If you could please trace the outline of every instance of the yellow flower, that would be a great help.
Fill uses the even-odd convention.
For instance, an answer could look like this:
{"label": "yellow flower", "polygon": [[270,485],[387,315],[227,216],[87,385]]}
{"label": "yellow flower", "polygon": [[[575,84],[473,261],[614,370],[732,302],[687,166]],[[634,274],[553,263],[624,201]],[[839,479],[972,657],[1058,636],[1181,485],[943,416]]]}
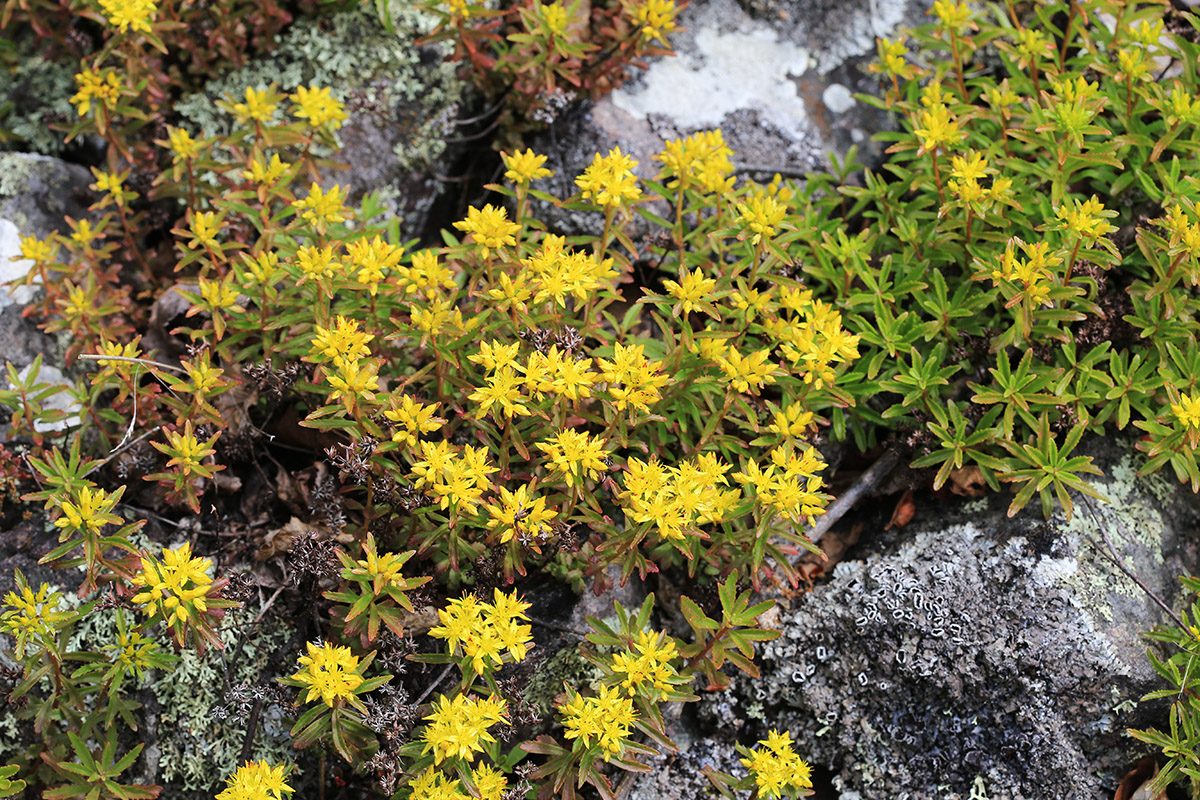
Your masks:
{"label": "yellow flower", "polygon": [[676,313],[688,313],[701,308],[709,303],[708,297],[717,284],[715,279],[705,278],[702,270],[698,266],[693,273],[683,272],[680,277],[680,281],[668,280],[664,281],[664,286],[670,295],[681,301],[675,305]]}
{"label": "yellow flower", "polygon": [[[183,475],[188,475],[206,470],[202,467],[202,460],[215,453],[215,449],[210,445],[220,436],[219,432],[212,437],[205,443],[201,443],[192,432],[191,423],[187,422],[185,426],[185,432],[181,434],[175,431],[167,431],[168,446],[174,453],[172,457],[167,463],[167,467],[180,466]],[[152,443],[157,447],[163,447],[157,443]]]}
{"label": "yellow flower", "polygon": [[555,519],[555,510],[546,508],[546,501],[544,497],[533,498],[528,487],[522,484],[514,494],[504,487],[500,487],[497,502],[487,503],[485,507],[489,515],[487,526],[490,531],[501,530],[499,542],[504,545],[516,536],[521,544],[548,533],[550,529],[549,523]]}
{"label": "yellow flower", "polygon": [[639,164],[618,148],[612,149],[607,156],[601,157],[597,152],[592,163],[575,181],[584,199],[591,199],[598,205],[612,209],[622,207],[639,199],[641,195],[633,169]]}
{"label": "yellow flower", "polygon": [[200,277],[198,283],[200,296],[211,309],[218,310],[230,309],[239,311],[243,309],[237,303],[239,292],[231,286],[232,274],[223,281],[210,281]]}
{"label": "yellow flower", "polygon": [[113,106],[121,96],[121,82],[114,69],[105,69],[98,72],[90,69],[86,69],[74,76],[78,87],[76,94],[70,99],[71,103],[76,106],[80,117],[86,116],[91,109],[91,104],[94,99],[100,105],[107,108]]}
{"label": "yellow flower", "polygon": [[[518,151],[512,154],[502,153],[502,160],[507,169],[504,176],[515,183],[521,185],[527,184],[532,181],[553,175],[552,171],[543,167],[548,157],[544,155],[536,155],[532,149],[528,149],[523,153]],[[552,6],[543,6],[544,10]],[[560,5],[556,6],[561,9]]]}
{"label": "yellow flower", "polygon": [[609,469],[605,461],[607,457],[602,439],[591,437],[587,432],[565,429],[546,441],[537,443],[536,447],[541,450],[550,458],[553,469],[561,473],[569,486],[573,487],[587,478],[595,478]]}
{"label": "yellow flower", "polygon": [[38,264],[47,264],[52,262],[57,251],[58,245],[50,236],[42,240],[31,234],[20,237],[20,256],[13,256],[11,260],[27,259]]}
{"label": "yellow flower", "polygon": [[95,536],[106,524],[121,524],[121,518],[110,512],[120,498],[120,493],[107,494],[101,489],[84,486],[80,488],[72,501],[64,499],[58,505],[63,515],[53,522],[56,527]]}
{"label": "yellow flower", "polygon": [[359,399],[369,402],[374,401],[378,383],[377,364],[370,361],[348,361],[337,365],[337,373],[327,375],[327,381],[335,390],[329,396],[330,401],[340,399],[348,410],[352,412]]}
{"label": "yellow flower", "polygon": [[348,245],[346,258],[347,266],[357,269],[357,279],[359,283],[365,284],[372,295],[377,295],[379,285],[385,278],[386,274],[397,267],[404,254],[403,247],[386,242],[377,234],[372,240],[360,239]]}
{"label": "yellow flower", "polygon": [[1094,194],[1090,199],[1080,202],[1073,198],[1069,198],[1066,203],[1056,210],[1056,217],[1063,221],[1067,230],[1076,236],[1091,240],[1095,240],[1117,230],[1116,226],[1111,225],[1107,220],[1118,216],[1115,210],[1106,210],[1104,205]]}
{"label": "yellow flower", "polygon": [[755,779],[760,798],[782,798],[784,790],[811,789],[811,767],[796,754],[789,734],[771,729],[767,740],[760,740],[755,748],[749,752],[749,757],[741,759],[741,763],[748,768]]}
{"label": "yellow flower", "polygon": [[756,499],[761,504],[781,514],[796,524],[806,523],[813,524],[816,516],[824,513],[824,508],[830,499],[828,495],[821,492],[825,482],[816,474],[827,466],[813,447],[808,447],[799,454],[788,445],[782,445],[773,449],[770,454],[770,462],[764,470],[754,461],[748,462],[745,471],[734,473],[732,477],[740,484],[753,486]]}
{"label": "yellow flower", "polygon": [[434,299],[439,289],[453,290],[457,285],[453,278],[453,274],[449,267],[439,262],[437,254],[434,250],[421,250],[413,255],[411,265],[402,275],[401,283],[406,294],[420,292],[429,300]]}
{"label": "yellow flower", "polygon": [[628,738],[637,715],[630,697],[620,692],[615,687],[599,686],[596,696],[585,698],[574,691],[567,703],[559,707],[567,739],[580,739],[586,747],[599,747],[605,762],[621,751]]}
{"label": "yellow flower", "polygon": [[424,405],[405,395],[397,408],[393,397],[393,407],[384,411],[384,416],[392,422],[397,423],[397,427],[392,436],[392,440],[404,446],[413,447],[417,444],[419,435],[437,430],[445,423],[445,419],[434,416],[438,403]]}
{"label": "yellow flower", "polygon": [[678,13],[678,8],[673,0],[645,0],[635,6],[633,10],[634,20],[642,27],[642,34],[646,40],[657,40],[664,46],[668,45],[666,35],[674,31],[676,27],[675,19]]}
{"label": "yellow flower", "polygon": [[774,236],[786,213],[786,207],[772,196],[761,192],[754,192],[747,199],[747,203],[738,203],[739,219],[742,226],[753,234],[750,238],[750,243],[757,246],[763,237],[770,238]]}
{"label": "yellow flower", "polygon": [[226,788],[216,796],[216,800],[282,800],[284,796],[292,794],[295,790],[285,782],[285,765],[272,766],[265,761],[248,761],[226,780]]}
{"label": "yellow flower", "polygon": [[469,233],[473,242],[477,245],[477,251],[482,258],[488,258],[491,250],[516,244],[514,234],[520,230],[520,225],[508,220],[506,211],[503,207],[497,208],[488,203],[482,210],[473,206],[469,207],[467,219],[453,223],[455,228]]}
{"label": "yellow flower", "polygon": [[921,152],[933,151],[939,147],[948,148],[961,142],[965,134],[960,129],[958,123],[952,120],[948,108],[941,104],[937,104],[919,114],[919,127],[913,132],[921,141]]}
{"label": "yellow flower", "polygon": [[957,32],[970,23],[971,13],[969,8],[964,0],[935,0],[932,7],[927,13],[935,15],[938,19],[941,28]]}
{"label": "yellow flower", "polygon": [[634,651],[627,650],[614,655],[612,667],[615,674],[624,676],[621,684],[631,696],[641,690],[649,693],[656,699],[662,692],[669,691],[678,674],[670,664],[678,655],[674,640],[666,634],[639,630],[634,645]]}
{"label": "yellow flower", "polygon": [[208,574],[212,560],[192,556],[191,545],[186,543],[177,548],[164,550],[162,561],[148,555],[141,556],[141,570],[130,582],[143,589],[131,598],[132,602],[144,606],[143,611],[152,616],[160,613],[168,625],[175,626],[190,620],[194,621],[207,610],[206,597],[211,588],[212,579]]}
{"label": "yellow flower", "polygon": [[273,154],[269,162],[265,162],[262,156],[256,156],[250,163],[248,169],[242,172],[242,177],[264,186],[272,186],[276,184],[290,165],[282,162],[278,154]]}
{"label": "yellow flower", "polygon": [[338,315],[333,326],[326,328],[316,325],[316,335],[312,342],[310,353],[304,360],[317,361],[331,360],[335,367],[355,362],[370,355],[368,343],[376,337],[360,330],[358,321]]}
{"label": "yellow flower", "polygon": [[469,594],[457,599],[451,599],[446,607],[438,611],[440,624],[429,631],[429,636],[447,641],[447,653],[452,656],[459,654],[472,660],[474,671],[481,676],[487,669],[489,661],[494,669],[504,664],[503,656],[505,652],[515,663],[525,660],[532,637],[530,626],[518,621],[528,619],[525,613],[530,606],[518,598],[515,589],[510,596],[494,588],[492,603],[483,602],[474,595]]}
{"label": "yellow flower", "polygon": [[433,752],[435,765],[453,757],[473,761],[476,753],[483,751],[484,743],[493,743],[497,740],[487,729],[493,725],[507,722],[507,706],[505,700],[492,695],[485,699],[479,699],[458,693],[452,698],[442,696],[434,701],[431,714],[423,718],[428,722],[422,735],[425,746],[422,753]]}
{"label": "yellow flower", "polygon": [[345,221],[344,195],[340,186],[335,184],[327,192],[323,192],[317,182],[312,182],[308,196],[303,199],[294,201],[292,205],[300,214],[301,218],[313,224],[317,231],[323,234],[328,224],[340,223]]}
{"label": "yellow flower", "polygon": [[872,72],[879,72],[899,80],[909,80],[917,76],[922,72],[919,68],[907,61],[908,50],[903,38],[893,40],[881,37],[876,39],[878,56],[878,62],[867,67]]}
{"label": "yellow flower", "polygon": [[769,430],[781,436],[788,437],[801,437],[805,435],[814,418],[813,412],[805,410],[801,404],[795,403],[787,408],[775,412],[772,423]]}
{"label": "yellow flower", "polygon": [[187,130],[175,127],[168,127],[168,145],[173,153],[173,162],[176,163],[197,158],[200,152],[201,146],[191,135]]}
{"label": "yellow flower", "polygon": [[157,6],[154,0],[99,0],[100,5],[111,24],[117,27],[121,33],[126,33],[131,26],[134,31],[151,32],[151,22],[157,13]]}
{"label": "yellow flower", "polygon": [[[408,785],[411,790],[408,800],[472,800],[471,796],[459,791],[459,779],[449,779],[440,770],[430,767]],[[462,0],[451,0],[451,2],[462,2]]]}
{"label": "yellow flower", "polygon": [[1171,404],[1172,412],[1185,430],[1200,430],[1200,394],[1193,396],[1182,394],[1178,404]]}
{"label": "yellow flower", "polygon": [[16,573],[19,593],[10,590],[3,599],[7,610],[0,614],[0,630],[16,638],[15,656],[23,660],[30,639],[49,637],[53,635],[57,624],[65,618],[65,614],[57,611],[61,594],[53,592],[48,584],[42,583],[36,593],[31,591],[19,569]]}
{"label": "yellow flower", "polygon": [[298,265],[303,273],[301,280],[296,285],[301,285],[309,279],[331,278],[334,274],[334,269],[337,263],[334,254],[334,246],[330,245],[323,248],[312,246],[304,246],[298,249],[296,256]]}
{"label": "yellow flower", "polygon": [[699,132],[685,138],[668,141],[663,151],[654,158],[664,164],[655,180],[674,178],[666,186],[672,190],[681,187],[694,188],[707,193],[726,192],[732,189],[734,165],[730,159],[733,153],[725,144],[722,131],[718,129]]}
{"label": "yellow flower", "polygon": [[278,95],[274,92],[273,87],[262,91],[248,86],[244,92],[244,102],[234,104],[232,108],[237,122],[244,125],[252,121],[262,123],[270,123],[278,107]]}
{"label": "yellow flower", "polygon": [[219,250],[219,245],[216,239],[216,235],[224,218],[218,216],[216,212],[198,212],[192,211],[189,226],[191,240],[187,245],[189,249],[195,249],[199,247],[213,248]]}
{"label": "yellow flower", "polygon": [[326,643],[319,647],[308,641],[306,645],[308,654],[299,658],[300,670],[290,677],[309,688],[302,702],[307,703],[319,698],[329,707],[333,707],[337,701],[353,697],[354,691],[365,682],[359,671],[360,667],[359,659],[347,648]]}
{"label": "yellow flower", "polygon": [[451,450],[449,443],[444,441],[436,443],[418,442],[421,459],[412,465],[413,474],[417,476],[417,487],[428,486],[434,495],[438,497],[440,507],[446,509],[453,506],[464,514],[472,515],[476,513],[482,493],[490,486],[490,475],[499,469],[487,463],[487,449],[483,447],[475,448],[467,444],[457,453]]}
{"label": "yellow flower", "polygon": [[[137,358],[142,354],[138,345],[140,335],[132,341],[123,345],[118,342],[111,342],[102,337],[98,355],[107,355],[128,358]],[[104,369],[96,377],[111,376],[119,374],[123,377],[128,377],[132,366],[130,362],[102,359],[97,359],[96,364]]]}
{"label": "yellow flower", "polygon": [[341,127],[342,122],[348,118],[341,103],[333,98],[328,88],[308,87],[300,87],[289,97],[293,102],[292,114],[300,119],[306,119],[313,128],[327,124],[334,130]]}
{"label": "yellow flower", "polygon": [[486,385],[476,389],[468,396],[468,400],[479,404],[475,414],[476,419],[481,419],[497,405],[501,409],[506,419],[511,419],[513,415],[527,416],[533,413],[525,406],[526,400],[519,391],[523,381],[510,367],[505,367],[494,373],[486,379]]}
{"label": "yellow flower", "polygon": [[540,14],[542,23],[548,34],[555,36],[562,36],[565,32],[568,19],[567,9],[559,2],[540,5]]}
{"label": "yellow flower", "polygon": [[508,783],[504,774],[486,764],[481,764],[473,770],[473,780],[479,792],[480,800],[503,800]]}
{"label": "yellow flower", "polygon": [[631,406],[644,412],[649,412],[649,407],[660,399],[660,388],[669,382],[669,377],[660,371],[660,363],[646,359],[643,345],[625,346],[618,342],[614,346],[613,362],[597,358],[597,364],[601,371],[601,378],[607,385],[607,389],[619,411]]}

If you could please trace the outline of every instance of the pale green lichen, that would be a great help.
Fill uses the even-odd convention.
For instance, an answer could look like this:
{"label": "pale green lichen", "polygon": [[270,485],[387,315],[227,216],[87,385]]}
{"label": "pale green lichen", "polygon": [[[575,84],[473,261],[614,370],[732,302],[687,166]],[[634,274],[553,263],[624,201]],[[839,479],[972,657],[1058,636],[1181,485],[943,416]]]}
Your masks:
{"label": "pale green lichen", "polygon": [[1094,505],[1104,527],[1103,534],[1083,502],[1077,503],[1075,513],[1070,522],[1064,522],[1062,529],[1077,545],[1076,558],[1081,568],[1062,572],[1059,584],[1070,590],[1081,606],[1107,621],[1113,620],[1112,595],[1139,597],[1140,588],[1111,563],[1104,551],[1104,534],[1121,557],[1150,558],[1156,565],[1164,562],[1161,533],[1166,523],[1154,503],[1135,502],[1135,494],[1148,493],[1156,499],[1160,508],[1172,494],[1173,489],[1162,475],[1138,476],[1139,456],[1128,450],[1109,471],[1109,481],[1093,481],[1091,485],[1104,499]]}
{"label": "pale green lichen", "polygon": [[540,664],[530,677],[524,691],[524,700],[542,715],[550,714],[554,706],[554,698],[563,691],[564,684],[577,687],[586,685],[602,677],[601,671],[582,656],[578,645],[564,647],[556,652],[551,658]]}
{"label": "pale green lichen", "polygon": [[410,169],[426,166],[444,150],[446,112],[457,104],[462,92],[452,65],[444,62],[441,46],[422,55],[422,49],[414,46],[415,39],[432,29],[433,19],[410,5],[394,10],[395,32],[386,32],[375,15],[364,11],[343,12],[320,19],[299,21],[278,38],[271,53],[206,85],[203,90],[183,98],[175,107],[189,127],[210,135],[230,132],[231,118],[215,106],[218,98],[242,99],[246,87],[265,88],[274,82],[280,91],[289,92],[304,84],[330,88],[335,97],[360,113],[374,113],[404,128],[394,149],[400,168]]}
{"label": "pale green lichen", "polygon": [[26,37],[17,42],[13,62],[0,69],[0,131],[8,141],[7,145],[54,156],[64,149],[64,132],[50,129],[53,122],[71,124],[78,117],[69,100],[76,90],[73,77],[78,67],[67,62],[49,61],[39,54],[41,43],[34,37]]}

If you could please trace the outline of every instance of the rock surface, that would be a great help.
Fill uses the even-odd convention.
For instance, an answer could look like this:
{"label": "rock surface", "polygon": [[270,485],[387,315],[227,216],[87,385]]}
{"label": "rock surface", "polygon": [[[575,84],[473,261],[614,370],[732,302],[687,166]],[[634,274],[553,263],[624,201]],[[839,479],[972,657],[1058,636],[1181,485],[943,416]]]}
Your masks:
{"label": "rock surface", "polygon": [[18,287],[14,291],[2,284],[26,274],[32,266],[32,262],[20,259],[20,237],[32,235],[44,238],[55,232],[65,231],[64,214],[79,218],[87,214],[86,208],[90,201],[90,191],[86,188],[94,179],[86,168],[51,157],[24,153],[0,153],[0,368],[8,361],[20,368],[26,367],[40,354],[49,354],[54,348],[54,340],[39,331],[33,322],[21,316],[22,308],[31,301],[36,290],[29,287]]}
{"label": "rock surface", "polygon": [[901,531],[874,537],[858,560],[839,563],[827,583],[794,600],[782,599],[776,624],[784,634],[758,651],[762,679],[738,679],[730,692],[703,701],[690,731],[714,731],[639,783],[636,798],[703,797],[687,776],[699,766],[735,767],[733,738],[751,742],[769,727],[789,728],[807,760],[831,773],[842,800],[869,798],[950,799],[1111,798],[1120,777],[1146,749],[1123,734],[1126,728],[1159,723],[1162,708],[1135,702],[1158,684],[1146,658],[1143,632],[1166,621],[1161,609],[1105,558],[1105,534],[1126,565],[1158,596],[1171,603],[1181,575],[1196,567],[1198,544],[1193,534],[1200,510],[1195,497],[1161,476],[1136,478],[1140,458],[1121,443],[1098,442],[1091,453],[1109,476],[1093,484],[1110,502],[1096,504],[1097,521],[1081,503],[1070,523],[1059,513],[1046,524],[1034,508],[1009,521],[1005,515],[1006,497],[995,496],[962,504],[927,498],[921,517]]}
{"label": "rock surface", "polygon": [[[582,102],[561,115],[533,147],[552,156],[548,165],[559,174],[544,187],[562,197],[575,191],[571,180],[584,170],[594,154],[618,145],[639,161],[638,175],[650,179],[659,167],[650,158],[662,150],[664,142],[704,129],[721,127],[741,173],[767,178],[776,172],[795,176],[828,166],[828,152],[844,155],[851,145],[858,144],[863,162],[878,161],[883,149],[870,141],[870,135],[891,126],[885,114],[853,99],[854,92],[877,92],[878,80],[865,71],[875,54],[875,36],[893,35],[897,26],[920,24],[926,4],[915,0],[708,0],[691,4],[679,17],[680,30],[670,36],[676,55],[651,60],[647,71],[637,71],[623,88],[595,102]],[[592,217],[539,208],[552,224],[576,232],[600,226]]]}
{"label": "rock surface", "polygon": [[318,20],[300,20],[280,36],[272,52],[213,81],[176,105],[191,129],[226,134],[232,121],[214,102],[230,96],[240,101],[246,87],[265,88],[274,83],[278,91],[291,92],[303,84],[330,87],[335,97],[344,103],[350,116],[338,134],[343,147],[333,159],[349,166],[346,170],[325,172],[326,183],[338,183],[350,189],[349,203],[358,203],[366,191],[378,192],[386,210],[404,219],[404,238],[421,235],[431,208],[442,187],[435,175],[451,171],[443,161],[464,87],[455,75],[454,65],[444,62],[441,46],[416,47],[415,40],[431,28],[431,18],[409,4],[393,4],[395,33],[387,33],[373,11],[343,11]]}

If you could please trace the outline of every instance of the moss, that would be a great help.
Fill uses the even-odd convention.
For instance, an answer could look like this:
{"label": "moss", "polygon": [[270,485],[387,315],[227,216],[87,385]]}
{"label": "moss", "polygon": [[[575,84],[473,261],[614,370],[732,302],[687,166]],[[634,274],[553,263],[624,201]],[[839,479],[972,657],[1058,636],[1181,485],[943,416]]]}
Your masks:
{"label": "moss", "polygon": [[600,678],[602,674],[599,669],[583,658],[578,645],[562,648],[538,668],[529,679],[524,692],[524,699],[542,715],[547,715],[552,711],[555,696],[562,691],[564,682],[573,687],[585,686]]}
{"label": "moss", "polygon": [[[209,83],[203,90],[182,99],[175,108],[190,126],[211,135],[229,133],[231,119],[215,105],[218,99],[230,97],[241,99],[246,87],[265,88],[274,82],[281,91],[290,92],[302,85],[328,86],[337,98],[363,113],[376,113],[405,129],[394,147],[401,168],[424,167],[444,151],[444,112],[458,102],[461,91],[452,65],[442,62],[440,50],[413,46],[415,39],[432,28],[432,18],[409,6],[395,10],[395,33],[387,33],[373,14],[362,11],[343,12],[320,19],[300,21],[279,37],[272,53]],[[397,111],[405,106],[414,106],[410,112]]]}
{"label": "moss", "polygon": [[40,43],[32,36],[17,44],[14,64],[8,69],[0,70],[0,106],[10,104],[6,113],[0,114],[0,129],[8,135],[12,146],[53,156],[64,150],[64,133],[50,129],[51,123],[73,121],[76,113],[69,100],[76,90],[74,79],[76,66],[66,62],[49,61],[37,53]]}

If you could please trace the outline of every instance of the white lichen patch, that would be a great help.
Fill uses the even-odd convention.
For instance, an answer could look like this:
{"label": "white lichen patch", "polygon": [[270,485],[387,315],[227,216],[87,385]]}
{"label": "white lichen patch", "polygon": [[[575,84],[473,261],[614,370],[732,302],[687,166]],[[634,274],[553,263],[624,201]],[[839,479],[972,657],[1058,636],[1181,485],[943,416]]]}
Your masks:
{"label": "white lichen patch", "polygon": [[1155,504],[1135,499],[1136,493],[1148,490],[1161,503],[1169,493],[1162,495],[1161,478],[1138,478],[1137,456],[1127,451],[1110,471],[1110,481],[1090,484],[1104,499],[1094,503],[1103,531],[1082,501],[1076,504],[1076,512],[1070,522],[1063,522],[1061,529],[1071,540],[1080,568],[1070,575],[1063,575],[1059,585],[1070,590],[1082,607],[1108,621],[1113,620],[1112,595],[1139,597],[1142,590],[1106,558],[1105,535],[1119,557],[1132,562],[1163,564],[1162,534],[1166,522]]}
{"label": "white lichen patch", "polygon": [[7,219],[0,218],[0,311],[11,304],[25,305],[32,301],[35,290],[32,286],[10,287],[4,285],[9,282],[23,277],[35,266],[31,260],[20,258],[20,231],[15,223]]}
{"label": "white lichen patch", "polygon": [[694,29],[695,46],[677,56],[657,61],[636,86],[614,92],[612,100],[617,107],[642,120],[654,113],[669,118],[681,131],[720,126],[728,114],[743,110],[756,110],[761,121],[791,136],[800,137],[806,128],[807,111],[791,77],[802,75],[810,66],[809,51],[791,42],[781,41],[774,29],[748,19],[736,30],[724,30],[715,23]]}

